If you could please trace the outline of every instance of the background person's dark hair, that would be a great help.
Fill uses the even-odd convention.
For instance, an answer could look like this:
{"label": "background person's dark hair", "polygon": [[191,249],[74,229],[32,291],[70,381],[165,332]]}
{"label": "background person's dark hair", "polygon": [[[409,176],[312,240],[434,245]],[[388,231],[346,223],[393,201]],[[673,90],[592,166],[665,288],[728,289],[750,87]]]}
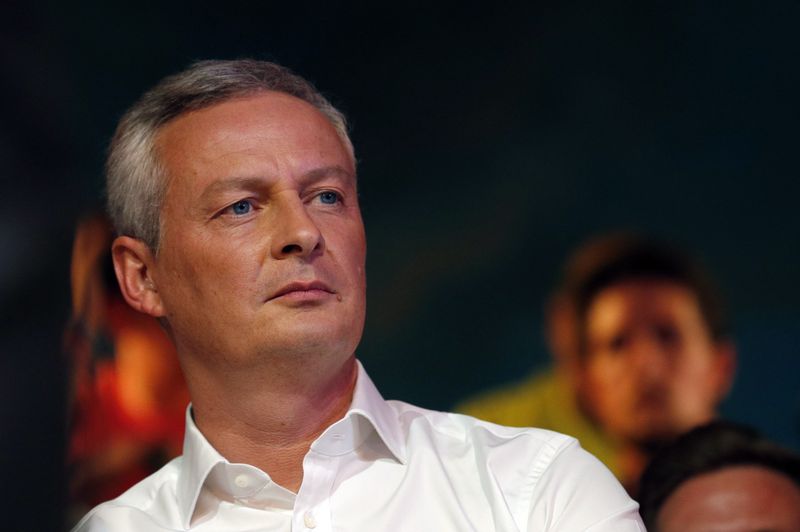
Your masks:
{"label": "background person's dark hair", "polygon": [[567,263],[562,276],[563,291],[571,300],[577,316],[580,355],[586,355],[586,315],[594,299],[603,289],[625,281],[641,279],[652,279],[676,282],[688,288],[697,298],[701,313],[713,339],[721,340],[730,334],[727,314],[723,300],[715,283],[700,262],[672,244],[637,234],[618,233],[592,240],[580,247]]}
{"label": "background person's dark hair", "polygon": [[716,421],[687,432],[673,443],[659,452],[653,459],[642,475],[639,494],[640,512],[648,530],[657,532],[657,517],[661,507],[673,492],[684,482],[699,475],[732,466],[753,465],[764,467],[786,475],[800,488],[800,455],[778,446],[762,437],[753,428],[726,421]]}

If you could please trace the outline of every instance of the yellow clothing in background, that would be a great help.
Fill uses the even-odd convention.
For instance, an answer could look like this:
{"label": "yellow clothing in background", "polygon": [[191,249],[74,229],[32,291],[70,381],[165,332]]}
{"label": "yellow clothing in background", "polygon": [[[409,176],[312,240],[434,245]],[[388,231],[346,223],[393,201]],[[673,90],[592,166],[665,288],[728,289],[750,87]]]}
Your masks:
{"label": "yellow clothing in background", "polygon": [[578,439],[582,447],[596,456],[619,478],[619,469],[616,448],[612,441],[581,413],[577,406],[573,392],[566,377],[551,368],[545,371],[534,374],[523,381],[485,392],[469,399],[456,406],[455,410],[484,420],[503,425],[518,427],[538,427],[570,435]]}

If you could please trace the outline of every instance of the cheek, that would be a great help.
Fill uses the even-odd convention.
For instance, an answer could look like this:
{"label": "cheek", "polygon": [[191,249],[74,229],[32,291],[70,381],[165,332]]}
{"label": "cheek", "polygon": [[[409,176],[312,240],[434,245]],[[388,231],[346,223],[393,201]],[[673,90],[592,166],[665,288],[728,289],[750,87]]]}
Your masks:
{"label": "cheek", "polygon": [[365,267],[366,257],[366,245],[365,236],[361,225],[353,222],[345,226],[329,230],[324,237],[330,258],[345,275],[354,289],[363,290],[366,283]]}
{"label": "cheek", "polygon": [[168,306],[177,309],[190,305],[194,308],[207,308],[213,305],[217,313],[228,313],[238,302],[248,301],[257,296],[259,286],[257,282],[259,270],[257,260],[245,256],[232,245],[213,247],[209,245],[192,246],[187,243],[181,247],[182,253],[167,264],[167,271],[165,301]]}
{"label": "cheek", "polygon": [[589,373],[591,381],[606,389],[612,389],[625,383],[627,379],[627,375],[625,362],[621,358],[600,354],[595,356],[589,367]]}
{"label": "cheek", "polygon": [[598,354],[593,361],[588,365],[586,375],[587,385],[592,395],[593,400],[600,405],[613,405],[626,404],[627,398],[631,391],[631,383],[623,361]]}
{"label": "cheek", "polygon": [[675,401],[687,407],[695,405],[702,406],[712,402],[716,392],[715,369],[710,359],[704,354],[689,355],[689,359],[682,362],[677,369],[673,385]]}

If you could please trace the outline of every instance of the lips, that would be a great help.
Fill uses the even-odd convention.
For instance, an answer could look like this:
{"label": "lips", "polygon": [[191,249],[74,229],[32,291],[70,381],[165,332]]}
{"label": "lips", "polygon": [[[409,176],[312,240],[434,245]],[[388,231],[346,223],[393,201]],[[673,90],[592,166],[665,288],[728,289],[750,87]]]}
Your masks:
{"label": "lips", "polygon": [[274,293],[268,300],[272,300],[284,297],[312,297],[315,295],[323,296],[327,294],[336,294],[331,288],[323,282],[315,280],[310,282],[293,282],[284,286]]}

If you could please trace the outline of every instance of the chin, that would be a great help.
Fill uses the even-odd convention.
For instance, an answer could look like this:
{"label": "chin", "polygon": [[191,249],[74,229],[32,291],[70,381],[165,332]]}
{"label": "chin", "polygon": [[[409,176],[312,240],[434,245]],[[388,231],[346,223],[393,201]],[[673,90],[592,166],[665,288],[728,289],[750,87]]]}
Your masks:
{"label": "chin", "polygon": [[361,328],[356,332],[352,325],[321,323],[303,322],[279,331],[272,330],[269,341],[265,343],[270,346],[270,351],[275,351],[287,355],[322,355],[332,353],[344,353],[349,356],[354,353],[361,336]]}
{"label": "chin", "polygon": [[641,425],[629,431],[627,439],[635,443],[636,446],[647,450],[655,450],[670,442],[682,433],[670,424],[658,424],[648,423],[643,426]]}

